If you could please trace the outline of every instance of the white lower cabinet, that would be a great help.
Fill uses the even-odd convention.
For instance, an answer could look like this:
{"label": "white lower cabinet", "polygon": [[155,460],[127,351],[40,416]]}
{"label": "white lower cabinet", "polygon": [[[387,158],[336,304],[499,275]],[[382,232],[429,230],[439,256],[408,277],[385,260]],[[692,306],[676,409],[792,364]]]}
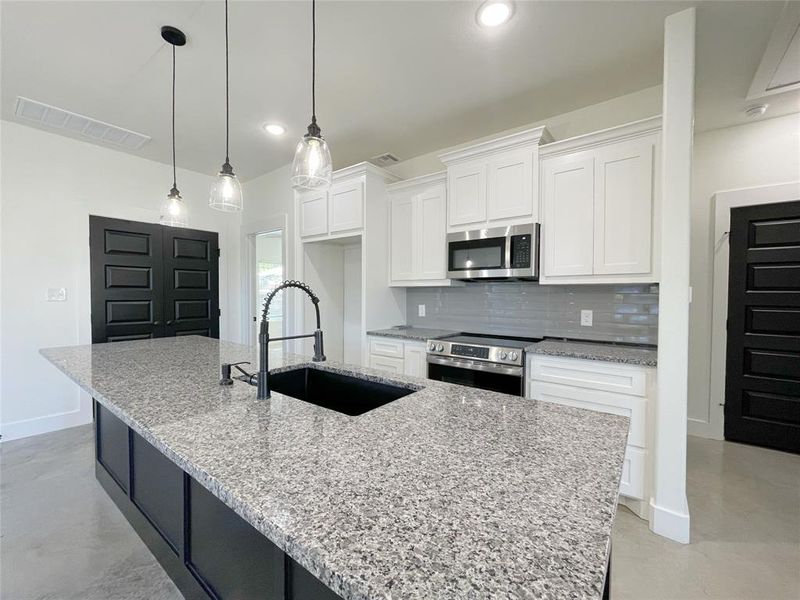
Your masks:
{"label": "white lower cabinet", "polygon": [[369,366],[386,372],[406,375],[423,378],[427,378],[427,352],[424,342],[413,340],[405,340],[375,336],[369,336]]}
{"label": "white lower cabinet", "polygon": [[526,397],[573,407],[620,415],[630,418],[628,442],[626,450],[620,487],[620,501],[642,518],[646,518],[652,478],[651,473],[650,449],[652,442],[650,410],[654,402],[656,372],[654,368],[592,360],[536,355],[528,355],[527,360]]}

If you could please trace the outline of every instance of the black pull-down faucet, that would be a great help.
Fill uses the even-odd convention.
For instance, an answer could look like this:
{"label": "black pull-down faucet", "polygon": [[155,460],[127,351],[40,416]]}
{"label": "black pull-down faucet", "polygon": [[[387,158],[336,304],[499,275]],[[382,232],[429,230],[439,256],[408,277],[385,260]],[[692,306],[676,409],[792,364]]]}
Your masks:
{"label": "black pull-down faucet", "polygon": [[[275,287],[266,297],[263,308],[258,339],[259,343],[259,369],[257,374],[248,374],[238,367],[236,368],[246,374],[244,380],[257,387],[257,399],[270,399],[270,391],[268,381],[268,344],[272,341],[279,341],[314,337],[314,355],[312,361],[321,362],[326,360],[323,345],[323,334],[321,328],[319,305],[319,299],[313,292],[308,285],[302,282],[292,280],[288,280]],[[291,287],[299,289],[308,295],[314,305],[316,316],[316,328],[313,333],[308,334],[270,338],[268,327],[270,305],[276,294],[280,291]],[[222,364],[223,379],[219,382],[225,386],[230,379],[230,367],[235,365]]]}

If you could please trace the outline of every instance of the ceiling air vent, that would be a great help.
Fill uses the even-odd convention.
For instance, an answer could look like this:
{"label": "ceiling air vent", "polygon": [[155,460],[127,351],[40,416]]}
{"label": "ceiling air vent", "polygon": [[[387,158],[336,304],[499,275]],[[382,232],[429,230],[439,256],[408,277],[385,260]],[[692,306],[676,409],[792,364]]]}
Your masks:
{"label": "ceiling air vent", "polygon": [[137,150],[150,140],[149,136],[138,133],[84,116],[23,97],[17,97],[15,115],[20,118],[29,121],[37,122],[50,128],[66,130],[91,139],[130,150]]}
{"label": "ceiling air vent", "polygon": [[399,162],[399,159],[394,155],[390,153],[386,153],[370,158],[368,161],[380,167],[385,167]]}

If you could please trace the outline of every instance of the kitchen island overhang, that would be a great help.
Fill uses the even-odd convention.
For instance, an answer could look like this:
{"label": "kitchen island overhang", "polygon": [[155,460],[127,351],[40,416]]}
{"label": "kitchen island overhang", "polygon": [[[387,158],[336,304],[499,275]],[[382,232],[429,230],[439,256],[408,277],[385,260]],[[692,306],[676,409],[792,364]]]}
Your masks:
{"label": "kitchen island overhang", "polygon": [[[285,557],[283,565],[295,563],[342,598],[602,597],[628,427],[628,419],[406,376],[387,377],[371,369],[333,363],[312,366],[423,388],[416,392],[354,418],[276,393],[270,401],[257,401],[250,385],[218,386],[220,363],[254,359],[252,348],[205,338],[187,337],[43,350],[42,354],[89,392],[108,414],[129,429],[128,459],[150,446],[188,477],[182,485],[184,505],[191,494],[201,504],[206,492],[268,539]],[[311,363],[305,358],[275,351],[269,359],[275,371]],[[288,582],[289,568],[273,577]],[[101,461],[97,477],[110,471]],[[187,563],[178,551],[176,562]],[[131,498],[131,482],[124,494]]]}

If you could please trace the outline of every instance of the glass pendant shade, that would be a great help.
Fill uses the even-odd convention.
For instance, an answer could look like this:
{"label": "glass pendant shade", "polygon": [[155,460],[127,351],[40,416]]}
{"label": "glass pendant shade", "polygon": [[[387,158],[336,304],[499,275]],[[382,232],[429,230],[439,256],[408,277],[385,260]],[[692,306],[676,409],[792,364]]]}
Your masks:
{"label": "glass pendant shade", "polygon": [[161,206],[160,223],[162,225],[174,227],[186,227],[188,224],[188,216],[186,206],[177,188],[173,187],[165,199]]}
{"label": "glass pendant shade", "polygon": [[237,177],[226,163],[228,170],[224,165],[211,189],[209,203],[210,207],[221,211],[228,212],[241,211],[243,207],[243,199],[241,185]]}
{"label": "glass pendant shade", "polygon": [[332,164],[331,155],[327,143],[318,131],[316,135],[306,134],[297,145],[292,167],[291,182],[293,189],[324,189],[330,186],[332,178]]}

